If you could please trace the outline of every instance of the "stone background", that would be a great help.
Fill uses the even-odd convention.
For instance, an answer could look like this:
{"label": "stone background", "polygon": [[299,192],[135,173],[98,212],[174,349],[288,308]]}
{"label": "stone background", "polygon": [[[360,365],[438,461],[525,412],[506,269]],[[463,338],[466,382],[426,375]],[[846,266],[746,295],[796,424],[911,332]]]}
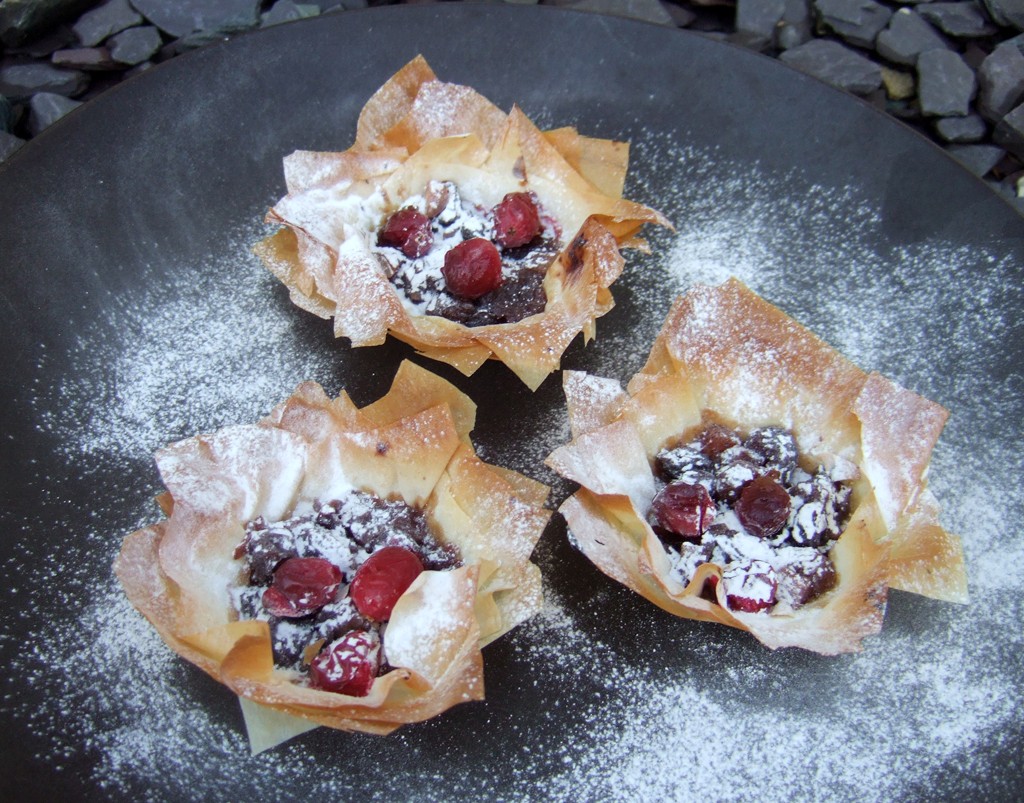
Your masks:
{"label": "stone background", "polygon": [[[550,4],[629,17],[688,29],[762,52],[859,96],[910,125],[941,145],[1024,213],[1024,9],[1023,0],[515,0],[483,0],[521,4]],[[305,3],[275,0],[0,0],[0,162],[66,113],[129,76],[186,51],[248,30],[310,16],[402,2],[398,0],[327,0]]]}

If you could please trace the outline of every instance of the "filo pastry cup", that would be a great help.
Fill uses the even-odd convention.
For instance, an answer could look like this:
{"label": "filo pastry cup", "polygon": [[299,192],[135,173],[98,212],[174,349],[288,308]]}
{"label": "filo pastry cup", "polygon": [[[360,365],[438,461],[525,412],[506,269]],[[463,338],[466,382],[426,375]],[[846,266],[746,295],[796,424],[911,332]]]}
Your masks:
{"label": "filo pastry cup", "polygon": [[[560,508],[576,545],[602,571],[670,613],[687,618],[720,623],[745,630],[771,648],[796,646],[825,655],[860,650],[862,639],[881,630],[889,587],[950,601],[966,601],[967,591],[960,538],[946,532],[938,522],[939,505],[925,482],[931,454],[949,413],[945,409],[876,373],[867,373],[734,278],[719,287],[697,286],[675,301],[644,365],[623,390],[619,382],[574,371],[563,374],[573,441],[550,454],[547,465],[581,486]],[[672,576],[669,555],[646,518],[657,488],[651,462],[660,449],[713,421],[747,431],[759,426],[781,426],[793,431],[803,458],[852,484],[852,511],[844,530],[828,552],[837,573],[836,587],[803,606],[783,612],[730,611],[724,597],[721,565],[702,563],[686,586]]]}
{"label": "filo pastry cup", "polygon": [[[353,346],[381,345],[389,333],[431,358],[446,362],[468,376],[489,358],[502,361],[533,390],[559,365],[562,353],[580,331],[588,342],[596,333],[596,319],[613,308],[610,287],[624,269],[619,246],[643,246],[635,234],[645,222],[669,225],[659,213],[622,198],[628,159],[628,144],[582,136],[572,127],[542,133],[516,106],[507,115],[472,88],[439,81],[423,58],[417,57],[386,82],[365,104],[358,121],[355,143],[345,152],[296,151],[283,160],[287,193],[268,213],[267,221],[284,227],[254,247],[266,265],[289,289],[292,301],[301,308],[334,321],[334,336],[348,338]],[[562,230],[558,251],[547,269],[543,284],[546,301],[543,311],[516,322],[471,327],[436,315],[421,314],[405,304],[373,250],[381,224],[409,198],[420,194],[431,181],[450,181],[482,207],[491,208],[510,192],[532,192]]]}
{"label": "filo pastry cup", "polygon": [[[385,735],[402,724],[425,720],[460,702],[484,698],[482,647],[537,612],[541,603],[540,573],[529,557],[551,514],[543,508],[549,488],[513,471],[487,465],[476,457],[468,435],[475,422],[475,404],[446,381],[407,361],[400,366],[389,393],[374,403],[358,409],[344,392],[331,400],[316,383],[306,382],[259,424],[237,426],[174,443],[155,456],[167,491],[158,499],[167,519],[126,536],[114,569],[130,601],[152,624],[172,649],[241,696],[253,750],[258,751],[317,725]],[[387,625],[386,653],[393,670],[376,678],[367,697],[349,696],[297,684],[290,672],[275,668],[267,622],[238,619],[230,591],[245,580],[242,562],[233,557],[248,522],[260,516],[274,522],[312,508],[313,501],[333,499],[353,488],[423,508],[435,536],[460,550],[463,565],[450,571],[424,571],[399,600]]]}

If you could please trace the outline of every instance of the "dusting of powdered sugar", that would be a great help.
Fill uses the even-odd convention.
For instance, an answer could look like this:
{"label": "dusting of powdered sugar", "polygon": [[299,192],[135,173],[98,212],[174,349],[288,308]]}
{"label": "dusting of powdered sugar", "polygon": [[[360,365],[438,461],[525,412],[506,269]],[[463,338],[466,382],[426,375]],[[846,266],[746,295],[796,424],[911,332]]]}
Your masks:
{"label": "dusting of powdered sugar", "polygon": [[296,321],[291,309],[273,298],[278,283],[248,250],[260,232],[239,232],[224,247],[233,256],[222,263],[181,266],[148,282],[141,303],[113,300],[106,320],[78,334],[70,353],[79,370],[63,375],[58,385],[45,388],[35,400],[41,428],[60,437],[71,454],[116,457],[149,453],[173,440],[233,424],[254,422],[293,390],[299,382],[326,374],[332,355],[294,349]]}
{"label": "dusting of powdered sugar", "polygon": [[[7,670],[23,684],[46,691],[41,704],[6,699],[43,747],[36,761],[59,772],[85,757],[102,797],[139,799],[352,798],[360,796],[526,800],[685,799],[784,801],[803,799],[891,800],[925,797],[939,773],[953,771],[958,789],[983,788],[993,770],[987,753],[1013,725],[1024,702],[1018,668],[1024,581],[1005,567],[1024,565],[1024,549],[1017,534],[1024,458],[1015,437],[997,439],[992,432],[1018,433],[1022,377],[988,371],[1001,339],[1015,335],[1009,315],[1022,309],[1015,269],[997,249],[983,254],[935,241],[877,253],[870,246],[880,215],[855,190],[815,188],[804,175],[780,176],[676,145],[669,138],[640,137],[633,143],[632,197],[667,214],[677,231],[651,235],[654,255],[628,255],[626,272],[613,290],[622,310],[638,313],[641,323],[627,332],[613,323],[617,310],[598,322],[598,339],[576,357],[579,368],[624,382],[640,367],[675,291],[735,275],[801,320],[865,369],[879,369],[951,408],[952,416],[935,454],[930,477],[948,529],[963,533],[972,602],[964,607],[894,593],[885,630],[856,655],[825,658],[796,651],[771,652],[736,630],[675,619],[610,581],[548,533],[537,551],[548,597],[541,613],[485,650],[488,698],[383,738],[320,730],[251,758],[233,697],[177,658],[127,602],[107,569],[123,532],[157,518],[146,490],[110,485],[109,498],[82,503],[103,514],[120,507],[118,533],[79,521],[80,543],[21,576],[19,617],[30,620],[32,593],[67,593],[66,619],[46,624]],[[181,436],[258,419],[300,382],[327,374],[333,355],[295,349],[293,326],[304,313],[281,303],[275,282],[246,256],[249,232],[224,264],[243,278],[212,270],[173,270],[152,285],[154,304],[110,309],[115,322],[81,330],[72,356],[86,367],[37,395],[35,425],[60,440],[67,456],[118,466]],[[564,407],[517,410],[513,442],[479,444],[483,458],[525,470],[569,437]],[[955,267],[971,261],[986,268],[967,293],[925,281],[946,270],[962,291],[969,280]],[[828,275],[837,263],[847,270],[804,305],[807,278]],[[677,175],[677,190],[652,189],[655,176]],[[568,488],[557,484],[552,501],[560,502]]]}
{"label": "dusting of powdered sugar", "polygon": [[[1020,653],[1023,578],[1004,567],[1024,561],[1024,548],[1014,526],[1024,499],[1020,481],[1024,457],[1011,433],[1019,430],[1022,375],[999,376],[988,366],[1004,342],[1020,335],[1016,312],[1022,300],[1018,265],[997,252],[931,241],[893,247],[881,254],[873,243],[882,217],[851,188],[831,192],[812,185],[800,195],[783,192],[791,177],[769,177],[661,142],[650,152],[683,168],[678,191],[642,201],[659,207],[676,226],[645,269],[660,270],[670,291],[641,292],[635,303],[654,317],[663,316],[673,296],[698,283],[718,284],[734,276],[784,308],[864,369],[885,371],[918,392],[941,399],[953,414],[932,459],[931,486],[944,505],[942,520],[947,529],[963,535],[972,602],[963,607],[897,594],[890,601],[903,619],[914,606],[921,611],[911,626],[891,624],[856,656],[834,659],[841,670],[808,706],[804,696],[761,676],[756,664],[717,666],[694,660],[694,673],[658,678],[634,661],[618,704],[597,709],[565,769],[547,788],[557,798],[579,789],[612,789],[616,797],[726,797],[737,800],[784,800],[826,797],[889,800],[932,788],[932,777],[955,766],[966,777],[984,778],[987,768],[976,752],[1000,744],[1024,703],[1018,670],[1009,656]],[[626,381],[620,353],[610,352],[598,359],[599,372]],[[576,647],[586,637],[563,620],[574,612],[561,611],[557,631]]]}

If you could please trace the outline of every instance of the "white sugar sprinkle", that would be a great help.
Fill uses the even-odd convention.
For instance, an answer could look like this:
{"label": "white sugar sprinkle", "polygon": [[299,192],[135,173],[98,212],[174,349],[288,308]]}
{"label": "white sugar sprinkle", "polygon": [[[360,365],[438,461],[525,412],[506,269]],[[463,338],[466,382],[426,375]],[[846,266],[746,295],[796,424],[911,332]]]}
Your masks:
{"label": "white sugar sprinkle", "polygon": [[[1015,722],[1024,701],[1014,662],[1021,651],[1024,580],[1006,567],[1024,564],[1018,528],[1024,455],[1017,442],[976,435],[980,422],[992,421],[1008,435],[1019,431],[1020,378],[991,375],[986,361],[1019,309],[1014,268],[995,254],[966,253],[943,242],[923,242],[882,255],[872,250],[880,215],[852,189],[789,193],[802,177],[772,175],[643,135],[632,144],[637,200],[659,207],[677,224],[677,232],[654,235],[655,256],[635,257],[614,291],[622,306],[641,311],[645,324],[633,331],[616,330],[613,311],[581,359],[589,371],[624,381],[641,366],[675,290],[736,275],[782,307],[816,277],[815,304],[792,312],[865,369],[879,369],[953,409],[935,458],[931,478],[948,528],[963,533],[973,602],[957,607],[895,593],[887,626],[859,655],[831,658],[765,651],[741,633],[669,618],[577,560],[571,570],[587,572],[590,597],[570,602],[563,588],[566,558],[550,543],[538,550],[549,596],[543,613],[494,645],[516,676],[488,689],[489,701],[383,739],[319,732],[251,760],[231,700],[215,711],[197,703],[197,674],[182,665],[129,606],[109,577],[94,578],[65,552],[31,574],[32,582],[52,588],[55,578],[90,590],[8,670],[47,693],[40,708],[4,700],[50,749],[37,761],[57,769],[83,753],[98,761],[89,780],[112,796],[189,798],[207,781],[259,790],[264,795],[353,796],[368,772],[379,795],[521,799],[692,798],[773,801],[823,798],[870,800],[922,797],[945,767],[982,787],[993,768],[975,756]],[[151,291],[159,303],[110,310],[113,321],[82,329],[74,356],[84,368],[37,398],[38,426],[62,438],[68,453],[118,465],[192,432],[256,420],[299,382],[326,374],[331,358],[292,347],[296,312],[272,298],[276,286],[245,254],[252,231],[225,249],[196,286],[187,269]],[[489,449],[535,475],[549,447],[569,438],[563,410],[523,417],[521,441]],[[973,294],[951,293],[939,275],[961,288],[958,265],[986,260],[987,283]],[[140,521],[153,517],[147,498],[113,489],[103,504],[135,510]],[[652,198],[643,177],[682,173],[677,192]],[[82,549],[114,553],[117,537],[88,532]],[[656,271],[663,281],[633,282],[640,270]],[[778,255],[787,250],[803,256],[784,265]],[[839,264],[843,276],[821,285]]]}

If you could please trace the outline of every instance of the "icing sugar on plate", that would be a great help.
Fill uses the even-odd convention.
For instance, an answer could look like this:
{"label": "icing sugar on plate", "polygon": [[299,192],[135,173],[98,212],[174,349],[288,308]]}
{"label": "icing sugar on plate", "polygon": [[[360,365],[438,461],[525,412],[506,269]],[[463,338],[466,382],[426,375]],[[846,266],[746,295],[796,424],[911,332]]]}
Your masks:
{"label": "icing sugar on plate", "polygon": [[[59,577],[68,603],[66,620],[48,623],[8,671],[49,691],[44,706],[29,710],[10,694],[5,701],[27,724],[48,765],[65,772],[82,752],[97,757],[91,780],[112,797],[187,798],[199,795],[195,779],[215,779],[233,793],[354,796],[370,777],[376,794],[439,800],[462,796],[509,799],[697,798],[765,801],[821,798],[886,800],[924,797],[940,776],[956,790],[982,785],[995,757],[1019,740],[1022,690],[1010,670],[1022,650],[1023,547],[1013,525],[1020,519],[1024,450],[1002,433],[1017,433],[1022,378],[990,370],[1001,338],[1013,336],[1014,316],[1024,307],[1015,267],[1000,256],[928,241],[878,254],[874,244],[881,216],[853,190],[784,190],[805,177],[768,175],[647,135],[632,142],[639,184],[631,196],[663,210],[678,226],[675,234],[652,232],[654,256],[630,256],[615,293],[624,311],[639,311],[643,324],[626,332],[610,313],[575,367],[625,381],[641,365],[675,290],[736,275],[868,369],[878,369],[949,407],[953,414],[933,459],[932,486],[943,503],[945,525],[964,536],[972,603],[956,607],[894,592],[885,630],[861,654],[836,658],[765,650],[742,633],[673,618],[613,584],[548,534],[537,551],[549,595],[544,613],[488,648],[488,702],[464,706],[384,739],[319,730],[251,760],[234,699],[168,650],[125,600],[107,571],[121,536],[106,529],[113,519],[124,532],[156,517],[151,488],[116,481],[171,439],[261,417],[301,380],[329,378],[337,355],[308,349],[293,329],[300,314],[281,300],[245,250],[260,232],[239,232],[210,265],[155,288],[148,309],[112,308],[111,319],[81,331],[73,354],[83,369],[35,392],[36,425],[64,444],[71,471],[101,471],[110,496],[91,505],[105,526],[78,520],[82,544],[27,572],[15,593],[31,599]],[[524,413],[523,439],[516,446],[483,444],[483,453],[511,454],[518,469],[551,480],[539,465],[549,447],[567,435],[563,413]],[[655,199],[641,177],[666,170],[681,174],[675,193]],[[984,283],[968,277],[981,265]]]}

